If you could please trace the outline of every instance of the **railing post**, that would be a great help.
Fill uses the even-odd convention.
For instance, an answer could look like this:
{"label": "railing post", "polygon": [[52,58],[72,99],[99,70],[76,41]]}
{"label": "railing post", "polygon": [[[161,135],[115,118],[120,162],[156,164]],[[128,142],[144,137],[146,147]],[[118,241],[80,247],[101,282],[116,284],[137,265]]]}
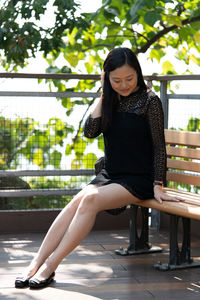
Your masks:
{"label": "railing post", "polygon": [[151,90],[152,88],[152,80],[147,80],[147,85]]}
{"label": "railing post", "polygon": [[[167,88],[167,81],[160,81],[160,98],[162,103],[164,114],[164,128],[168,128],[168,105]],[[154,229],[159,230],[160,226],[160,211],[152,209],[151,214],[151,227],[156,228]]]}
{"label": "railing post", "polygon": [[164,116],[164,128],[167,129],[168,127],[168,105],[167,88],[167,81],[161,81],[160,84],[160,98],[163,106]]}

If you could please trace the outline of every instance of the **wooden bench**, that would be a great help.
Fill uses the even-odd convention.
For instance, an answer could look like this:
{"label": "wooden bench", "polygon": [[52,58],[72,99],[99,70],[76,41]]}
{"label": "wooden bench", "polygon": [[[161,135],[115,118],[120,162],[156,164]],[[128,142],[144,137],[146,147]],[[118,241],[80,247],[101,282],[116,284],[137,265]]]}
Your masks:
{"label": "wooden bench", "polygon": [[[161,204],[154,199],[152,199],[141,201],[131,207],[130,218],[130,244],[128,248],[116,250],[116,253],[122,255],[130,255],[142,253],[149,253],[162,251],[162,249],[158,247],[154,247],[149,244],[148,228],[149,209],[155,209],[170,214],[170,252],[168,264],[159,263],[154,266],[158,269],[163,270],[200,266],[200,262],[193,261],[190,254],[190,225],[191,219],[200,220],[200,194],[194,192],[195,187],[200,187],[200,132],[190,132],[171,130],[165,130],[165,134],[167,154],[167,175],[168,187],[170,182],[174,182],[178,184],[188,184],[194,190],[190,192],[178,189],[174,189],[167,187],[163,189],[170,195],[177,196],[185,200],[182,202],[175,202],[165,201]],[[182,245],[180,250],[178,239],[178,227],[179,219],[182,219],[183,230]],[[142,214],[142,227],[140,235],[138,233],[138,227],[137,223],[139,206]]]}

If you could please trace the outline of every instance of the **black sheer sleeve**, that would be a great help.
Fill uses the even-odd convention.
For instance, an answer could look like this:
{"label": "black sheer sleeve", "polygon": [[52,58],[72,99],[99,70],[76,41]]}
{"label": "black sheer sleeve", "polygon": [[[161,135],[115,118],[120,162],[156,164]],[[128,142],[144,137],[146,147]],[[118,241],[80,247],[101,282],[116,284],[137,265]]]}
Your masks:
{"label": "black sheer sleeve", "polygon": [[85,137],[90,138],[94,138],[98,136],[99,134],[100,136],[101,130],[101,117],[93,118],[92,119],[91,114],[86,120],[84,127],[84,133]]}
{"label": "black sheer sleeve", "polygon": [[162,181],[165,182],[166,178],[166,149],[165,145],[164,128],[164,115],[162,107],[162,104],[159,98],[155,95],[152,97],[150,97],[149,102],[148,108],[147,115],[149,122],[152,138],[154,150],[154,180]]}

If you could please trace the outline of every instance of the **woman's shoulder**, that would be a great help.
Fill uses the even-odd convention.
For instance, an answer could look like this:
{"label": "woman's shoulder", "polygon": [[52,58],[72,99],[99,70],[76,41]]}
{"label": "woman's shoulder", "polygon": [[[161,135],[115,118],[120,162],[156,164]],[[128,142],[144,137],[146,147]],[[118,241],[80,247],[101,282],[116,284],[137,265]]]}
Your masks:
{"label": "woman's shoulder", "polygon": [[147,100],[148,104],[154,104],[159,103],[160,105],[161,101],[159,97],[157,96],[159,95],[154,94],[156,93],[151,90],[150,90],[148,91],[147,92]]}
{"label": "woman's shoulder", "polygon": [[154,98],[160,99],[159,98],[156,94],[154,94],[156,93],[151,90],[148,90],[147,93],[148,99],[150,100]]}
{"label": "woman's shoulder", "polygon": [[154,92],[150,90],[151,91],[147,91],[147,112],[151,112],[153,111],[157,112],[162,110],[162,104],[161,100],[158,96],[158,95],[154,94],[156,93]]}

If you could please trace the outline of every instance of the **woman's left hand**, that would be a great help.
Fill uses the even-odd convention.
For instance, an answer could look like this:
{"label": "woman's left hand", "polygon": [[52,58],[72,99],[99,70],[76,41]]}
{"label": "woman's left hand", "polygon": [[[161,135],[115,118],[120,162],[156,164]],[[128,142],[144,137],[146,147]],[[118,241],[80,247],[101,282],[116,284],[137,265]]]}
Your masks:
{"label": "woman's left hand", "polygon": [[159,203],[163,203],[161,202],[165,201],[182,202],[184,202],[184,200],[178,197],[175,197],[171,196],[164,192],[162,186],[158,185],[155,185],[154,188],[154,197]]}

